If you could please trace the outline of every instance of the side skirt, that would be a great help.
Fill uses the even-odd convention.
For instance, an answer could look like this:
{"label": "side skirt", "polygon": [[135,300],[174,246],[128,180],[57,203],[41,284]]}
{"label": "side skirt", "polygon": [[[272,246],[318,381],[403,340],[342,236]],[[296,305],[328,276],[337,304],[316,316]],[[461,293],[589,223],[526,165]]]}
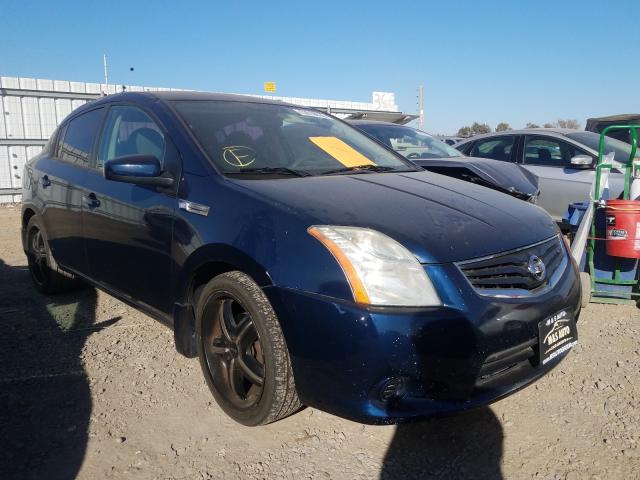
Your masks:
{"label": "side skirt", "polygon": [[58,271],[64,272],[67,274],[71,274],[91,285],[99,289],[147,315],[169,327],[173,327],[173,318],[169,315],[145,303],[137,301],[136,300],[101,283],[75,270],[57,264]]}

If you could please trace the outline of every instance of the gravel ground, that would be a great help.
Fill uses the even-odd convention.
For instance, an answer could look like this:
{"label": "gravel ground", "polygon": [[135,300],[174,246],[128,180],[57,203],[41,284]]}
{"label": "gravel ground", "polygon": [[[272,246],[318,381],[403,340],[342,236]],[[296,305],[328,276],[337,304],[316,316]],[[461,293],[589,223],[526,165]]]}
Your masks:
{"label": "gravel ground", "polygon": [[39,295],[31,286],[19,240],[19,207],[0,207],[0,319],[4,334],[0,336],[0,478],[173,478],[283,478],[288,479],[453,478],[640,479],[640,343],[640,310],[631,306],[590,305],[579,319],[580,343],[557,369],[534,385],[487,408],[452,417],[399,426],[364,426],[308,408],[285,420],[264,427],[250,428],[232,423],[214,403],[203,380],[197,360],[183,358],[175,352],[171,330],[104,293],[92,289],[50,298]]}

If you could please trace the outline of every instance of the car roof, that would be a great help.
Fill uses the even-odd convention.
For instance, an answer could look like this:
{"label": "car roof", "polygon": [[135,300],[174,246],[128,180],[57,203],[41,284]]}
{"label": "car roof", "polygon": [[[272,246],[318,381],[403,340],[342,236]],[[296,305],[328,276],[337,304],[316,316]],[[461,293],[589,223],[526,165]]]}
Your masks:
{"label": "car roof", "polygon": [[379,125],[396,126],[412,128],[413,127],[409,127],[406,125],[402,125],[390,122],[374,120],[358,120],[346,119],[345,121],[350,124],[355,125]]}
{"label": "car roof", "polygon": [[69,116],[65,118],[64,122],[86,111],[101,105],[105,105],[116,102],[135,102],[146,103],[155,99],[162,102],[181,101],[220,101],[239,102],[281,105],[299,108],[309,108],[302,106],[296,105],[269,98],[263,98],[247,95],[227,94],[193,91],[147,91],[143,92],[124,92],[101,97],[95,100],[88,102],[74,110]]}
{"label": "car roof", "polygon": [[588,118],[586,122],[599,122],[603,121],[604,122],[619,121],[636,120],[640,120],[640,114],[619,114],[617,115],[613,115],[600,117],[596,117]]}
{"label": "car roof", "polygon": [[513,135],[540,134],[544,134],[561,136],[565,136],[570,133],[584,132],[583,130],[560,128],[528,128],[530,129],[511,130],[500,132],[493,132],[485,134],[481,134],[466,138],[459,143],[463,143],[484,138],[488,138],[496,136]]}
{"label": "car roof", "polygon": [[[307,108],[305,107],[291,104],[269,98],[261,98],[256,96],[192,91],[146,91],[144,92],[125,92],[109,95],[98,99],[92,102],[88,102],[85,106],[89,108],[96,105],[121,101],[149,101],[149,99],[155,99],[166,102],[177,101],[225,101],[283,105],[301,108]],[[76,110],[80,111],[82,107]]]}
{"label": "car roof", "polygon": [[200,101],[204,100],[245,102],[271,104],[295,106],[291,104],[269,98],[263,98],[255,96],[234,94],[213,93],[209,92],[189,91],[155,91],[151,92],[144,92],[144,94],[150,95],[164,101],[177,101],[181,100],[185,101],[192,100]]}

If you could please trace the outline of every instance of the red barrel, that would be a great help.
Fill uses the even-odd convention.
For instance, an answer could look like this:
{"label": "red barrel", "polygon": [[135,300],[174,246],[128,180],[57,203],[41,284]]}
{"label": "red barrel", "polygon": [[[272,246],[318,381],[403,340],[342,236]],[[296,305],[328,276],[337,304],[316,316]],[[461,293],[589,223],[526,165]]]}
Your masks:
{"label": "red barrel", "polygon": [[608,255],[612,256],[628,258],[640,258],[640,201],[636,200],[608,200],[606,204],[606,211],[607,235],[606,250]]}

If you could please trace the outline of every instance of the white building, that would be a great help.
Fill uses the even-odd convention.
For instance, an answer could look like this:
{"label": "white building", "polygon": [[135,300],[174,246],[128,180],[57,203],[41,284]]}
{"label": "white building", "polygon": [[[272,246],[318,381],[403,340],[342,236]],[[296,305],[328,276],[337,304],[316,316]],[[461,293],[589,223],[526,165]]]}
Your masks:
{"label": "white building", "polygon": [[[40,152],[43,146],[56,127],[72,110],[104,94],[114,94],[122,91],[123,86],[56,80],[10,77],[0,77],[0,203],[15,202],[20,200],[23,167],[26,160]],[[397,123],[405,123],[417,117],[400,112],[395,102],[395,93],[383,92],[373,92],[371,102],[361,102],[261,95],[255,95],[264,98],[272,98],[295,104],[321,109],[343,118],[364,118],[389,121]],[[124,86],[127,91],[146,91],[179,90],[183,89]]]}

